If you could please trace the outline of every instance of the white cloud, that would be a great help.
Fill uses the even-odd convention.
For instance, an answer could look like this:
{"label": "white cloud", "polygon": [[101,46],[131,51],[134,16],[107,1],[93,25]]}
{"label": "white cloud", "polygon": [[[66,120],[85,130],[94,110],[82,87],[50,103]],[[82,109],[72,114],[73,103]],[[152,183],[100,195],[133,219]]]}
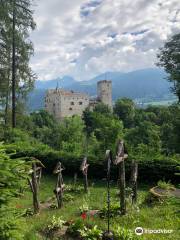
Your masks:
{"label": "white cloud", "polygon": [[35,47],[35,55],[32,59],[32,65],[33,69],[38,75],[39,79],[45,80],[54,78],[64,75],[71,75],[80,80],[88,79],[100,73],[107,71],[121,71],[125,72],[141,68],[152,67],[156,61],[156,54],[158,49],[168,37],[180,30],[180,0],[86,0],[38,0],[35,9],[35,19],[37,23],[37,28],[31,36]]}

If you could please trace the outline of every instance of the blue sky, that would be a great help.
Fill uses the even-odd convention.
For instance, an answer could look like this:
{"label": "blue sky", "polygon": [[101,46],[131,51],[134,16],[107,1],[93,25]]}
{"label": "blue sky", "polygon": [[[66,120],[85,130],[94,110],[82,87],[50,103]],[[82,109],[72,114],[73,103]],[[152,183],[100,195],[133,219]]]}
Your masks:
{"label": "blue sky", "polygon": [[79,80],[85,80],[107,71],[119,71],[126,72],[144,68],[153,67],[155,62],[157,61],[156,56],[158,50],[163,44],[173,34],[180,32],[180,0],[75,0],[35,0],[36,4],[34,8],[35,12],[34,16],[37,24],[37,29],[31,34],[31,38],[34,44],[35,50],[35,54],[31,61],[31,65],[40,80],[47,80],[52,79],[66,75],[70,75]]}

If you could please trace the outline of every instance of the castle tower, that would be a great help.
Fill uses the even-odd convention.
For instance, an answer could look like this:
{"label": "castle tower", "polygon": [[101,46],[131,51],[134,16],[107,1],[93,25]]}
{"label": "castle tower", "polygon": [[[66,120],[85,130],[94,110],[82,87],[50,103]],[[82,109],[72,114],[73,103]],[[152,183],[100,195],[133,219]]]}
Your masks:
{"label": "castle tower", "polygon": [[97,88],[98,98],[101,102],[107,105],[112,109],[112,81],[104,80],[103,81],[99,81],[97,84]]}

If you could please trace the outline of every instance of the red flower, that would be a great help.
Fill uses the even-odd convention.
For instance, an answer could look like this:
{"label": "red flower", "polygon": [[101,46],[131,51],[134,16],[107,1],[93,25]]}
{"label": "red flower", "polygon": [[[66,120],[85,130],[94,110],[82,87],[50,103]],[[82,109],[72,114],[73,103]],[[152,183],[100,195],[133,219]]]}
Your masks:
{"label": "red flower", "polygon": [[84,211],[81,215],[81,217],[84,221],[87,217],[87,216],[85,212]]}

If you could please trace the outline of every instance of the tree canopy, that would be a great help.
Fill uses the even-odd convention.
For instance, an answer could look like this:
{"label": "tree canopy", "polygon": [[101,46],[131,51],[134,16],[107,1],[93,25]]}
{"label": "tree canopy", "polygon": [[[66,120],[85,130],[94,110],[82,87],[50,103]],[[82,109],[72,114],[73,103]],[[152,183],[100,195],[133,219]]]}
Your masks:
{"label": "tree canopy", "polygon": [[170,38],[165,44],[163,48],[161,48],[159,53],[158,55],[159,63],[158,61],[158,66],[160,66],[164,68],[169,75],[168,79],[173,83],[172,91],[176,94],[180,102],[180,33],[178,33]]}

